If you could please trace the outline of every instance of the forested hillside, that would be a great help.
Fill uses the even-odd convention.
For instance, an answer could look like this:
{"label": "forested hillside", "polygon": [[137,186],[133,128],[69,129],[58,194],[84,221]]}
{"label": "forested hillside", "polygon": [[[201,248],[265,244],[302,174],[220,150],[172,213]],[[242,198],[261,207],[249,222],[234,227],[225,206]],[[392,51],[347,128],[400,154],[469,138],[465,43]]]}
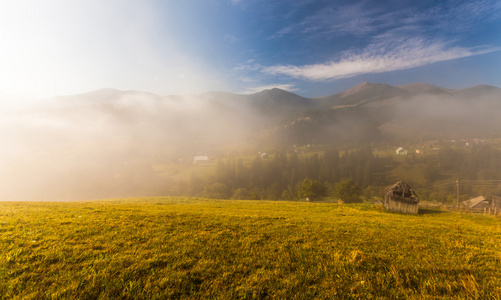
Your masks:
{"label": "forested hillside", "polygon": [[301,199],[301,192],[310,179],[320,186],[318,197],[339,197],[339,191],[336,187],[344,179],[352,179],[356,185],[362,189],[359,201],[383,194],[381,189],[399,179],[406,179],[415,187],[426,200],[436,200],[444,203],[448,201],[447,196],[455,193],[455,180],[460,177],[464,183],[462,194],[467,195],[483,192],[490,195],[501,193],[500,181],[501,175],[501,151],[486,144],[480,144],[469,147],[447,147],[426,155],[412,154],[405,156],[386,155],[378,156],[371,147],[365,147],[357,150],[342,152],[335,149],[328,149],[321,153],[308,156],[304,155],[299,156],[294,152],[277,151],[273,157],[267,159],[257,155],[251,165],[244,165],[242,159],[219,159],[214,175],[203,178],[195,174],[190,178],[189,187],[183,185],[181,189],[189,191],[187,195],[215,198],[254,199]]}

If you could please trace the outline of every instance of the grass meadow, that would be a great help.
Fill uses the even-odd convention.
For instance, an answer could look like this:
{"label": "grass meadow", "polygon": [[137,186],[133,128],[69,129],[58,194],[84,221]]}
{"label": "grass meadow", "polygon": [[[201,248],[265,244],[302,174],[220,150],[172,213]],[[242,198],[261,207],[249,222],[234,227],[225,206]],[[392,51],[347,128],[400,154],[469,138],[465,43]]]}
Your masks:
{"label": "grass meadow", "polygon": [[366,204],[344,205],[325,203],[211,200],[192,198],[147,198],[81,202],[0,202],[0,299],[292,299],[501,299],[501,219],[497,217],[431,210],[412,216],[385,212],[383,208]]}

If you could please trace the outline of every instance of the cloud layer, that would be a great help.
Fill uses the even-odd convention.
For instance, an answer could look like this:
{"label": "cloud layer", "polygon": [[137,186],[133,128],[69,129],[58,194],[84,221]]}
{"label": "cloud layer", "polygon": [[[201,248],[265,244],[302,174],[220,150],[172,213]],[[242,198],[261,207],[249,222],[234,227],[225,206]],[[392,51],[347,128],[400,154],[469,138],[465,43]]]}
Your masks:
{"label": "cloud layer", "polygon": [[340,78],[352,77],[360,74],[388,72],[422,66],[437,62],[472,56],[499,50],[495,48],[475,49],[470,49],[462,47],[449,47],[447,43],[438,41],[432,42],[427,42],[419,38],[389,43],[380,43],[372,44],[359,53],[354,53],[351,51],[345,53],[340,60],[324,63],[300,66],[284,65],[278,65],[263,68],[261,72],[272,75],[286,75],[294,78],[305,79],[315,81],[330,80]]}
{"label": "cloud layer", "polygon": [[316,82],[328,81],[360,75],[382,73],[408,69],[429,65],[435,63],[476,56],[501,50],[499,41],[489,38],[482,39],[472,35],[472,31],[501,18],[501,5],[499,1],[489,0],[449,0],[438,2],[386,2],[367,0],[354,2],[319,3],[310,1],[304,1],[296,5],[285,6],[281,26],[267,37],[270,43],[295,45],[297,48],[290,52],[282,51],[283,55],[277,56],[279,63],[272,62],[267,64],[258,59],[251,64],[234,69],[246,74],[253,73],[264,81],[282,82],[286,85],[291,78],[296,79],[295,87],[301,86],[297,80]]}

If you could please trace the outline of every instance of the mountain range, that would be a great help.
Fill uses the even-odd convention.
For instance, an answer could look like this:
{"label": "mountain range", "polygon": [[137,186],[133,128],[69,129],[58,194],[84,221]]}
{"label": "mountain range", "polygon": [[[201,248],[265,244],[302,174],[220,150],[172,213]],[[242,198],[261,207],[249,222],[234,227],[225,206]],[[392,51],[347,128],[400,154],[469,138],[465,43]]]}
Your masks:
{"label": "mountain range", "polygon": [[274,126],[269,141],[280,141],[283,145],[316,143],[331,144],[341,147],[381,141],[409,142],[430,139],[450,139],[497,136],[501,131],[501,123],[496,116],[501,110],[501,89],[493,86],[480,85],[469,88],[453,90],[440,87],[431,84],[419,83],[397,86],[365,82],[338,94],[317,98],[305,98],[289,92],[277,89],[266,90],[252,95],[238,95],[220,92],[205,94],[204,98],[241,111],[252,112],[267,126]]}
{"label": "mountain range", "polygon": [[[431,84],[417,83],[399,86],[365,82],[338,94],[316,98],[308,98],[276,88],[248,95],[235,94],[221,91],[189,96],[161,96],[145,92],[104,89],[82,94],[56,97],[39,101],[34,105],[16,109],[11,105],[0,114],[0,134],[3,144],[0,148],[1,180],[0,196],[16,195],[17,199],[39,199],[41,194],[50,199],[74,198],[75,193],[85,198],[111,197],[154,194],[161,194],[166,180],[159,178],[154,166],[183,159],[188,162],[196,155],[220,156],[225,155],[247,155],[278,148],[291,149],[293,145],[320,144],[343,149],[383,143],[396,146],[411,144],[415,145],[428,140],[452,139],[501,138],[501,88],[482,85],[457,90],[442,88]],[[7,98],[0,97],[0,110],[6,107]],[[16,102],[8,96],[9,105]],[[57,185],[57,195],[52,192]]]}
{"label": "mountain range", "polygon": [[[480,85],[464,89],[452,90],[425,83],[416,83],[399,86],[364,82],[343,92],[325,97],[307,98],[290,92],[275,88],[248,95],[235,94],[221,91],[189,96],[161,96],[145,92],[104,89],[82,94],[56,97],[39,101],[35,107],[14,112],[10,110],[4,119],[12,120],[14,116],[35,119],[37,131],[42,130],[43,124],[58,122],[72,128],[85,124],[85,129],[101,126],[108,129],[117,129],[113,136],[117,133],[130,135],[135,131],[148,131],[138,134],[140,139],[156,131],[156,138],[178,145],[188,141],[201,147],[220,145],[242,137],[246,139],[260,131],[275,132],[274,136],[288,134],[287,140],[293,144],[305,142],[331,143],[347,130],[353,135],[353,128],[369,127],[378,131],[378,136],[387,139],[401,138],[412,139],[416,134],[423,138],[442,138],[478,135],[493,135],[500,127],[496,114],[501,111],[501,89],[493,86]],[[294,131],[309,131],[310,139],[293,139]],[[328,138],[328,132],[340,132]],[[22,128],[30,125],[25,123],[18,126]]]}
{"label": "mountain range", "polygon": [[[68,128],[82,127],[87,131],[98,126],[107,130],[96,130],[98,136],[111,130],[113,140],[122,135],[138,135],[135,139],[142,140],[155,132],[154,139],[147,138],[149,144],[168,143],[182,149],[210,148],[214,146],[249,138],[264,131],[272,134],[267,143],[280,141],[286,145],[301,143],[341,144],[347,138],[361,135],[359,130],[370,129],[371,136],[360,137],[358,142],[397,139],[411,140],[418,136],[422,139],[453,138],[496,135],[501,126],[496,113],[501,111],[501,89],[493,86],[480,85],[469,88],[455,90],[424,83],[416,83],[399,86],[365,82],[337,94],[316,98],[308,98],[276,88],[246,95],[223,92],[209,92],[201,95],[183,96],[175,95],[161,96],[145,92],[104,89],[82,94],[55,97],[37,102],[37,106],[4,114],[4,123],[21,116],[33,120],[38,132],[45,126],[57,122],[61,125],[66,124]],[[29,121],[14,127],[24,128],[30,126]],[[66,131],[63,125],[59,130]]]}

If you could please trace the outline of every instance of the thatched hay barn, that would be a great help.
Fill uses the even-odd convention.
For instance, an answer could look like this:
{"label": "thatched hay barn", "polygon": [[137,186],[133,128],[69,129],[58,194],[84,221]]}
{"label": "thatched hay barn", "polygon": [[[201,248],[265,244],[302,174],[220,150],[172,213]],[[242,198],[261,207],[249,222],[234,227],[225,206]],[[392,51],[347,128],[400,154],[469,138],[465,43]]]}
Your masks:
{"label": "thatched hay barn", "polygon": [[409,214],[418,214],[418,205],[419,199],[415,192],[413,191],[407,183],[403,181],[399,181],[393,185],[386,188],[384,198],[384,204],[387,210]]}

